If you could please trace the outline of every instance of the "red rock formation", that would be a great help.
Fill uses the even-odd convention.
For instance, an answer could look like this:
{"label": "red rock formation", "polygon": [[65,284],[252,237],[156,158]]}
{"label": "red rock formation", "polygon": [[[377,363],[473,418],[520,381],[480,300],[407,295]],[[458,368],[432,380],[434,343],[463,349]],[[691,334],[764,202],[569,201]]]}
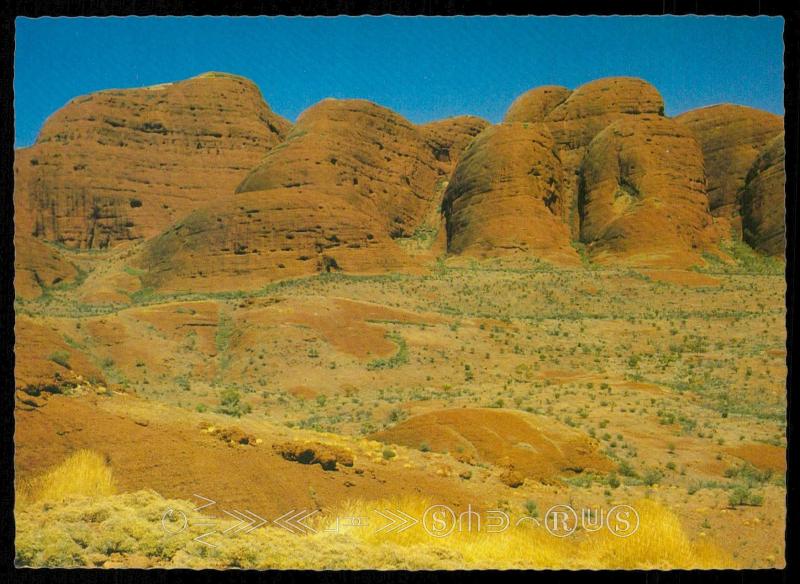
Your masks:
{"label": "red rock formation", "polygon": [[764,147],[748,173],[742,195],[743,236],[745,241],[755,249],[774,256],[783,256],[785,249],[785,162],[784,134],[782,131]]}
{"label": "red rock formation", "polygon": [[342,100],[326,99],[305,111],[297,120],[297,124],[285,143],[264,159],[239,185],[236,192],[264,191],[280,188],[323,191],[353,205],[385,225],[385,231],[396,237],[411,234],[423,213],[434,198],[435,188],[439,175],[436,159],[419,130],[404,118],[388,109],[364,100]]}
{"label": "red rock formation", "polygon": [[580,240],[587,244],[595,260],[642,265],[686,266],[699,261],[699,253],[714,240],[714,232],[705,189],[702,153],[690,131],[673,120],[651,114],[616,121],[598,134],[590,144],[581,168],[582,184],[580,203],[581,223]]}
{"label": "red rock formation", "polygon": [[15,293],[18,298],[37,298],[49,287],[69,284],[75,281],[79,274],[77,268],[63,256],[59,250],[29,235],[23,233],[16,237],[15,246],[15,272],[14,283]]}
{"label": "red rock formation", "polygon": [[443,206],[447,219],[448,251],[459,254],[490,256],[520,251],[553,260],[576,261],[577,257],[570,243],[569,230],[562,220],[563,209],[561,165],[553,152],[553,141],[546,125],[515,123],[496,126],[484,130],[471,144],[462,156],[447,189]]}
{"label": "red rock formation", "polygon": [[[394,112],[363,100],[336,100],[328,99],[303,112],[284,143],[273,149],[239,186],[236,195],[195,212],[151,243],[141,263],[149,271],[148,282],[161,287],[193,287],[197,286],[254,287],[276,279],[325,271],[374,272],[397,269],[414,264],[395,240],[413,235],[431,209],[439,205],[444,174],[430,144],[430,136]],[[467,140],[451,130],[453,144]]]}
{"label": "red rock formation", "polygon": [[485,120],[475,116],[459,116],[431,122],[418,127],[425,138],[427,146],[433,153],[443,173],[449,177],[463,151],[472,140],[483,130],[491,124]]}
{"label": "red rock formation", "polygon": [[723,104],[693,110],[676,117],[678,121],[692,130],[703,151],[707,179],[710,208],[713,215],[731,220],[735,235],[741,235],[740,211],[741,207],[741,194],[747,174],[761,149],[783,129],[783,121],[781,116],[748,107],[729,104]]}
{"label": "red rock formation", "polygon": [[207,74],[181,82],[137,89],[103,91],[74,99],[46,121],[34,146],[17,151],[16,200],[27,216],[21,216],[17,228],[45,239],[80,248],[105,248],[129,240],[151,237],[198,206],[213,200],[223,193],[230,193],[243,177],[289,129],[290,123],[271,111],[253,82],[227,74]]}
{"label": "red rock formation", "polygon": [[578,238],[579,220],[577,209],[578,183],[577,173],[588,145],[597,134],[616,120],[634,117],[644,114],[663,115],[664,106],[662,98],[656,88],[641,79],[626,77],[610,77],[589,82],[576,89],[560,104],[547,115],[546,121],[555,141],[559,158],[564,167],[565,184],[563,198],[569,203],[564,206],[564,219],[570,226],[573,238]]}
{"label": "red rock formation", "polygon": [[509,108],[503,121],[508,123],[519,122],[544,122],[552,110],[563,103],[572,93],[568,88],[560,86],[542,86],[530,90],[517,98]]}

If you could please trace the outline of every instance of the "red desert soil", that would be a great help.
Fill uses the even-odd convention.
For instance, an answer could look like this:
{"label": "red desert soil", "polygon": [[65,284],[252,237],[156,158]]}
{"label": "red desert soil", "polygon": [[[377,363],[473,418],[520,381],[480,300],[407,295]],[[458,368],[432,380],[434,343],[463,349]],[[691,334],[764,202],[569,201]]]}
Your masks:
{"label": "red desert soil", "polygon": [[391,428],[371,435],[374,439],[418,448],[424,443],[434,451],[449,452],[464,460],[494,464],[518,473],[522,479],[528,477],[545,482],[571,472],[583,472],[583,470],[610,471],[613,467],[610,461],[598,452],[598,443],[587,436],[557,422],[521,412],[497,409],[465,408],[438,411],[415,416]]}
{"label": "red desert soil", "polygon": [[[100,452],[109,460],[120,491],[151,489],[166,497],[189,499],[196,493],[224,502],[229,508],[246,508],[267,514],[284,513],[291,509],[327,509],[346,499],[372,500],[395,496],[435,494],[439,502],[459,507],[476,499],[451,479],[437,476],[423,469],[406,467],[401,464],[379,464],[357,455],[351,468],[341,465],[334,471],[325,471],[319,464],[304,464],[286,459],[273,448],[273,444],[285,444],[290,433],[266,435],[264,429],[255,436],[263,441],[258,445],[230,446],[186,417],[176,421],[122,415],[118,411],[141,410],[138,398],[131,396],[102,397],[84,396],[79,398],[53,395],[39,408],[16,411],[16,448],[15,469],[18,480],[30,479],[62,461],[72,452],[86,448]],[[103,406],[111,400],[127,400],[128,404],[110,412]],[[231,419],[231,426],[240,424]]]}
{"label": "red desert soil", "polygon": [[777,472],[785,473],[787,468],[786,453],[786,449],[783,447],[760,443],[750,443],[728,448],[727,452],[750,463],[754,466],[762,470],[771,470]]}
{"label": "red desert soil", "polygon": [[443,322],[443,318],[433,314],[421,316],[411,312],[363,302],[357,302],[344,299],[310,298],[288,300],[249,312],[247,318],[248,325],[262,325],[266,324],[281,325],[289,323],[308,327],[319,332],[324,340],[340,351],[362,359],[372,356],[384,356],[394,353],[397,349],[396,344],[386,338],[386,329],[379,323],[383,321],[397,321],[405,323],[427,324]]}

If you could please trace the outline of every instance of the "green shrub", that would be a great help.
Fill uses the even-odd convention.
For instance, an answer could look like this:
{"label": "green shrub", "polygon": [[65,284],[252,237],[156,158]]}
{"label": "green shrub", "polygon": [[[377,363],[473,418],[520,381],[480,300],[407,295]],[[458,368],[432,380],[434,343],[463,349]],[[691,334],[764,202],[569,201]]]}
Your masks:
{"label": "green shrub", "polygon": [[220,405],[217,409],[217,412],[236,417],[241,417],[241,415],[249,413],[251,409],[249,405],[241,402],[241,397],[238,390],[234,388],[229,388],[222,391],[220,397]]}
{"label": "green shrub", "polygon": [[527,500],[524,504],[524,506],[526,513],[529,517],[536,518],[539,516],[539,512],[537,503],[532,500]]}
{"label": "green shrub", "polygon": [[761,506],[763,503],[763,496],[752,492],[748,486],[744,485],[736,485],[729,496],[729,504],[731,507],[742,506]]}
{"label": "green shrub", "polygon": [[70,369],[69,358],[70,356],[68,352],[64,351],[56,351],[49,356],[50,360],[65,368]]}

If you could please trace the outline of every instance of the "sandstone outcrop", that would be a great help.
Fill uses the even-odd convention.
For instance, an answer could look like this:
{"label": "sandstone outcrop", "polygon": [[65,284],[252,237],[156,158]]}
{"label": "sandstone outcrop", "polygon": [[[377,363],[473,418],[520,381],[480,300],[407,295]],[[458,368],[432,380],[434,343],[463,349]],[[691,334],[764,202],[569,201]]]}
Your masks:
{"label": "sandstone outcrop", "polygon": [[[203,286],[215,278],[224,278],[227,284],[251,287],[267,281],[325,271],[377,272],[402,268],[413,263],[395,240],[413,236],[430,212],[438,207],[446,175],[429,144],[429,136],[392,111],[363,100],[340,100],[325,99],[302,114],[284,142],[270,151],[237,187],[236,194],[200,209],[155,239],[149,246],[141,266],[149,271],[148,282],[158,286]],[[466,141],[469,132],[449,132],[451,144]]]}
{"label": "sandstone outcrop", "polygon": [[543,124],[514,123],[495,126],[484,130],[471,144],[462,156],[446,191],[443,208],[447,220],[448,252],[481,256],[504,254],[514,251],[524,252],[549,259],[578,260],[570,242],[569,229],[563,221],[563,176],[560,162],[553,151],[554,145],[548,128]]}
{"label": "sandstone outcrop", "polygon": [[504,123],[494,126],[476,116],[458,116],[417,126],[391,110],[361,99],[326,99],[303,112],[294,126],[270,110],[254,83],[234,75],[211,73],[184,81],[137,89],[103,91],[72,100],[45,123],[35,145],[18,151],[14,162],[17,294],[26,298],[83,276],[55,243],[81,249],[106,249],[126,242],[147,240],[126,252],[126,284],[121,287],[112,269],[105,276],[116,292],[130,293],[139,285],[165,290],[256,289],[271,281],[331,271],[370,273],[420,268],[446,253],[477,257],[533,257],[569,265],[580,261],[574,243],[583,242],[597,261],[640,265],[690,265],[732,224],[741,234],[740,217],[745,217],[745,241],[764,252],[777,255],[782,251],[782,154],[768,142],[780,133],[781,117],[749,108],[727,105],[686,112],[675,121],[664,117],[664,102],[657,90],[643,80],[627,77],[600,78],[572,90],[558,86],[536,87],[513,101]]}
{"label": "sandstone outcrop", "polygon": [[590,144],[581,168],[581,190],[579,203],[581,219],[580,237],[598,261],[614,260],[640,265],[689,265],[697,261],[699,253],[714,240],[714,230],[706,196],[702,152],[690,131],[676,121],[653,114],[617,121],[598,134]]}
{"label": "sandstone outcrop", "polygon": [[724,104],[692,110],[676,117],[677,121],[691,129],[702,149],[704,158],[710,209],[714,216],[725,218],[730,221],[736,235],[741,235],[741,193],[748,173],[761,149],[783,129],[783,121],[781,116],[753,108],[737,105]]}
{"label": "sandstone outcrop", "polygon": [[747,175],[742,195],[743,239],[755,249],[774,256],[783,256],[785,249],[785,160],[784,133],[782,132],[768,143],[760,153]]}
{"label": "sandstone outcrop", "polygon": [[482,130],[491,125],[485,120],[475,116],[458,116],[432,122],[419,126],[420,130],[425,138],[427,146],[432,152],[443,172],[449,177],[465,148]]}
{"label": "sandstone outcrop", "polygon": [[254,83],[233,75],[210,73],[180,82],[136,89],[102,91],[74,99],[46,121],[34,146],[17,151],[16,196],[18,207],[24,210],[16,229],[75,248],[96,249],[154,236],[194,208],[231,192],[246,174],[289,131],[289,122],[272,112]]}
{"label": "sandstone outcrop", "polygon": [[286,142],[267,156],[260,165],[253,169],[236,189],[238,193],[276,189],[289,189],[298,192],[318,191],[321,197],[334,197],[359,209],[384,225],[384,230],[394,238],[411,234],[435,197],[435,186],[441,175],[433,153],[421,132],[406,119],[388,109],[364,100],[346,100],[326,99],[302,113]]}
{"label": "sandstone outcrop", "polygon": [[14,286],[16,296],[20,298],[35,298],[40,296],[49,288],[60,285],[67,285],[74,282],[79,275],[77,268],[65,258],[61,251],[27,234],[20,234],[15,240],[15,269]]}
{"label": "sandstone outcrop", "polygon": [[567,203],[564,207],[564,220],[569,224],[573,238],[578,239],[579,219],[577,211],[578,177],[579,168],[589,144],[596,135],[616,120],[647,114],[663,115],[664,107],[663,99],[656,88],[641,79],[626,77],[611,77],[592,81],[577,88],[560,104],[547,115],[546,121],[556,144],[556,150],[563,166],[565,179],[563,197]]}
{"label": "sandstone outcrop", "polygon": [[550,112],[565,101],[572,92],[568,88],[560,86],[542,86],[530,90],[518,97],[508,109],[503,121],[508,123],[519,122],[544,122]]}

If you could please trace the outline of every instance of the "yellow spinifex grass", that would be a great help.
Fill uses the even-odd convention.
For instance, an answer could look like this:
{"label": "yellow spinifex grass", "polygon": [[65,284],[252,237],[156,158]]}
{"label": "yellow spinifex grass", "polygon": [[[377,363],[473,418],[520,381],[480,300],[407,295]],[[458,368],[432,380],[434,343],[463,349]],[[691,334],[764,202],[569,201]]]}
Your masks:
{"label": "yellow spinifex grass", "polygon": [[101,497],[111,495],[116,492],[112,471],[102,455],[90,450],[79,450],[70,456],[60,464],[44,474],[24,484],[20,484],[18,490],[18,499],[24,503],[46,501],[60,501],[71,496]]}
{"label": "yellow spinifex grass", "polygon": [[640,567],[656,569],[676,569],[736,567],[732,558],[698,533],[696,540],[691,540],[684,530],[677,516],[661,504],[650,499],[641,499],[632,505],[640,516],[640,529],[629,538],[619,538],[607,530],[600,531],[592,538],[591,547],[588,551],[593,562],[600,567],[612,569],[628,569]]}
{"label": "yellow spinifex grass", "polygon": [[[26,486],[24,504],[17,509],[17,555],[21,566],[101,565],[112,555],[148,557],[154,564],[178,567],[243,567],[281,569],[566,569],[686,569],[737,568],[733,558],[700,535],[687,534],[676,515],[660,502],[643,498],[629,503],[639,515],[639,530],[624,539],[603,528],[591,533],[581,530],[561,539],[529,520],[517,525],[520,516],[510,515],[510,526],[501,532],[487,532],[487,513],[480,513],[481,523],[471,531],[455,529],[446,537],[434,538],[419,522],[404,530],[380,529],[391,522],[376,512],[400,511],[420,521],[431,504],[422,497],[347,502],[306,522],[316,530],[307,535],[290,534],[271,524],[250,532],[235,529],[239,523],[219,517],[211,548],[195,539],[206,531],[208,518],[194,510],[195,502],[168,500],[151,491],[115,495],[112,472],[100,454],[83,449]],[[170,535],[165,533],[162,519],[166,509],[176,509],[188,519],[189,528]],[[355,517],[367,519],[366,525],[350,525]]]}
{"label": "yellow spinifex grass", "polygon": [[[630,504],[639,513],[640,523],[638,530],[629,537],[618,537],[605,528],[592,533],[580,532],[565,538],[555,537],[543,527],[527,521],[515,527],[513,518],[509,529],[498,533],[479,531],[455,531],[446,537],[433,538],[419,524],[398,533],[356,527],[340,528],[365,547],[384,545],[396,546],[398,555],[413,554],[421,550],[434,550],[438,556],[462,562],[464,568],[601,569],[607,568],[624,569],[710,569],[736,566],[733,557],[700,536],[693,540],[685,531],[677,516],[660,503],[649,499],[641,499]],[[334,516],[351,516],[375,518],[374,509],[399,509],[416,518],[422,517],[429,503],[420,499],[406,498],[393,500],[365,502],[350,502],[342,506]],[[332,526],[321,521],[318,525],[323,528]]]}

